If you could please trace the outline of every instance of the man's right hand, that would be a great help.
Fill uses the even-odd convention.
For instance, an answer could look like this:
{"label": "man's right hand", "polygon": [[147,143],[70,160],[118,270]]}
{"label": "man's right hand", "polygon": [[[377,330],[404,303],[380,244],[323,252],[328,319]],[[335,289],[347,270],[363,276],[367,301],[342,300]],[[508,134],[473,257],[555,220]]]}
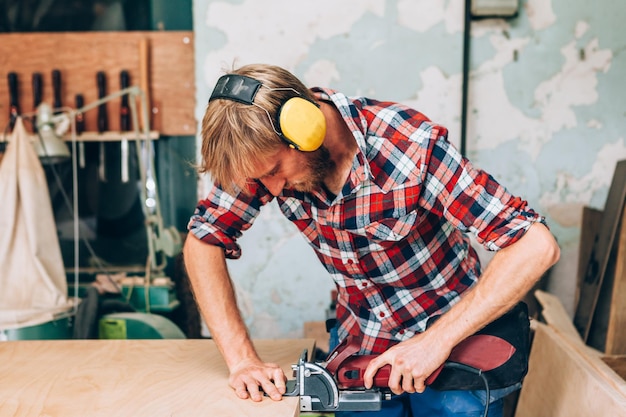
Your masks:
{"label": "man's right hand", "polygon": [[280,401],[286,390],[286,377],[283,371],[277,364],[271,363],[264,363],[260,361],[252,360],[248,360],[240,363],[231,369],[229,380],[229,384],[235,391],[236,395],[240,398],[245,399],[249,398],[256,402],[263,400],[263,392],[273,400]]}

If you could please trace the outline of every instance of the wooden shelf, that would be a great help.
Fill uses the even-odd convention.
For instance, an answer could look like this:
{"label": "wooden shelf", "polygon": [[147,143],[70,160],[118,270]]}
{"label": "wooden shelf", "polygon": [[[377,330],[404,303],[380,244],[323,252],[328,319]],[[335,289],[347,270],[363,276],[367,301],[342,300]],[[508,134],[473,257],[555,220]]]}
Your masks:
{"label": "wooden shelf", "polygon": [[[129,140],[133,140],[137,139],[135,132],[131,131],[127,132],[119,132],[110,131],[102,133],[94,132],[84,132],[76,137],[76,140],[80,142],[109,142],[120,141],[125,139]],[[149,131],[149,137],[151,140],[155,140],[159,139],[160,134],[156,131]],[[69,142],[72,140],[71,135],[66,134],[63,139]],[[144,140],[146,135],[140,133],[139,139]]]}

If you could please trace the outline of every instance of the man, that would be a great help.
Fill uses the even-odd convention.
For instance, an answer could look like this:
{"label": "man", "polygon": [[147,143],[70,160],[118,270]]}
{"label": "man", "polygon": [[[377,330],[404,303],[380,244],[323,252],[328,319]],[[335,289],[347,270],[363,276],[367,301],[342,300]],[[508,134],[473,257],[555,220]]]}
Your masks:
{"label": "man", "polygon": [[[236,240],[251,225],[263,205],[275,199],[284,215],[296,225],[337,284],[338,294],[337,316],[339,340],[353,334],[360,337],[362,354],[379,354],[366,369],[365,386],[371,387],[376,370],[389,363],[392,367],[388,386],[398,396],[384,404],[378,415],[429,415],[427,409],[440,409],[434,415],[481,415],[485,405],[471,392],[439,392],[425,387],[424,380],[446,360],[455,345],[510,309],[559,258],[559,248],[540,215],[460,155],[447,140],[447,131],[408,106],[362,98],[351,98],[330,89],[307,89],[296,77],[280,67],[250,64],[219,78],[203,118],[202,171],[210,174],[215,185],[197,208],[189,224],[190,235],[184,249],[186,267],[203,317],[230,370],[229,383],[239,397],[260,401],[264,393],[277,401],[285,391],[285,375],[277,365],[263,362],[256,353],[239,312],[224,258],[237,258],[242,254]],[[498,252],[482,273],[476,253],[464,233],[473,233],[481,245]],[[501,412],[503,394],[492,396],[491,417]],[[429,318],[439,318],[426,330]]]}

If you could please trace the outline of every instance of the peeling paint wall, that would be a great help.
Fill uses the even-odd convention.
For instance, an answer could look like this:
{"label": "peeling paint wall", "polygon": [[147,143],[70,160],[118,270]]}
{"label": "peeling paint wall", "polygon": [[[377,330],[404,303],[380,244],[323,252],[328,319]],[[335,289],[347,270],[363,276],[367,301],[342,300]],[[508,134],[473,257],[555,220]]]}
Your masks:
{"label": "peeling paint wall", "polygon": [[[626,8],[623,1],[553,0],[521,0],[517,18],[474,20],[472,24],[467,150],[470,158],[545,215],[562,248],[562,259],[553,270],[547,288],[560,297],[568,311],[573,315],[581,215],[584,204],[603,209],[616,161],[626,158],[625,128],[626,66]],[[350,94],[359,94],[409,104],[450,129],[450,140],[458,145],[460,137],[464,0],[320,0],[313,2],[290,0],[259,1],[249,0],[194,0],[194,23],[196,42],[197,117],[200,121],[213,85],[224,69],[255,62],[275,63],[292,71],[308,85],[328,86]],[[242,237],[243,259],[228,262],[246,322],[254,337],[292,337],[301,335],[303,320],[324,320],[333,283],[302,238],[273,205],[266,209],[250,231]],[[207,178],[200,181],[197,192],[204,194]]]}

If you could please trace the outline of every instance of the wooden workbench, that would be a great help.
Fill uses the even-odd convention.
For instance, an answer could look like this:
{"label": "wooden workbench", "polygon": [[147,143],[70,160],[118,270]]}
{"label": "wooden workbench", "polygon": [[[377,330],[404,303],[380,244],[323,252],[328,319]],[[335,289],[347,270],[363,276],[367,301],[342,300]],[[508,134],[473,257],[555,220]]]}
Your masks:
{"label": "wooden workbench", "polygon": [[[228,371],[215,345],[211,340],[186,339],[182,340],[76,340],[0,342],[0,416],[90,417],[103,416],[128,417],[237,416],[274,417],[299,415],[298,398],[292,397],[276,402],[266,398],[260,403],[238,399],[227,383]],[[289,378],[292,374],[291,364],[296,363],[305,347],[312,352],[314,342],[310,339],[295,340],[257,340],[255,344],[263,360],[280,364]]]}

